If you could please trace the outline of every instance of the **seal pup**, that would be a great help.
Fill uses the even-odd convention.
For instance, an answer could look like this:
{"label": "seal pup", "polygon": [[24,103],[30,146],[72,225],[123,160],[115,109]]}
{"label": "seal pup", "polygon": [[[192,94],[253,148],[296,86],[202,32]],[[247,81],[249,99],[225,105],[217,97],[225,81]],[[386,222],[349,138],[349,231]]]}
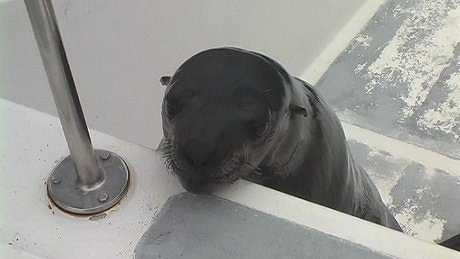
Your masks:
{"label": "seal pup", "polygon": [[400,231],[400,226],[382,201],[377,189],[367,174],[352,158],[340,122],[335,114],[308,83],[291,76],[280,64],[261,54],[236,48],[215,48],[198,53],[183,63],[171,77],[167,76],[161,78],[161,83],[167,86],[162,106],[163,138],[159,147],[170,170],[178,176],[185,189],[192,192],[209,192],[220,186],[231,183],[238,179],[243,178],[300,198]]}

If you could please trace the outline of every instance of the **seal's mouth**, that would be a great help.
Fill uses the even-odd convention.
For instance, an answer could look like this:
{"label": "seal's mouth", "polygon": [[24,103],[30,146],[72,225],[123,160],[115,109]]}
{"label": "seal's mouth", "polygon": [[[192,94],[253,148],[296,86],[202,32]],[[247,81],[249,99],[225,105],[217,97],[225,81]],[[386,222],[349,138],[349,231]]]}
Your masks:
{"label": "seal's mouth", "polygon": [[226,186],[231,184],[240,178],[236,172],[224,172],[226,173],[219,172],[219,174],[211,174],[210,176],[206,176],[204,173],[191,169],[185,169],[177,165],[179,163],[172,161],[168,163],[176,166],[169,167],[169,171],[176,175],[179,179],[182,185],[187,191],[195,193],[211,193],[222,187]]}
{"label": "seal's mouth", "polygon": [[226,174],[219,176],[215,176],[211,177],[212,181],[215,182],[219,183],[224,182],[228,179],[232,177],[229,177],[232,175],[230,174]]}
{"label": "seal's mouth", "polygon": [[248,170],[246,166],[243,165],[246,163],[240,162],[232,162],[237,159],[232,159],[227,161],[225,165],[212,167],[203,169],[198,169],[185,163],[185,162],[179,159],[175,158],[167,158],[165,163],[168,167],[169,171],[175,174],[180,176],[185,179],[193,181],[203,182],[210,183],[221,184],[221,185],[233,182],[245,175]]}
{"label": "seal's mouth", "polygon": [[195,185],[206,184],[223,185],[230,184],[250,173],[254,169],[247,160],[247,157],[241,151],[235,152],[229,157],[225,158],[221,161],[212,163],[206,167],[200,167],[198,168],[189,163],[185,159],[181,159],[177,154],[176,146],[172,140],[167,140],[160,146],[160,150],[163,154],[164,163],[166,164],[169,171],[180,177],[184,186],[184,182]]}
{"label": "seal's mouth", "polygon": [[228,172],[222,175],[215,175],[210,177],[210,181],[213,183],[223,185],[228,183],[232,183],[240,178],[239,174],[236,172]]}

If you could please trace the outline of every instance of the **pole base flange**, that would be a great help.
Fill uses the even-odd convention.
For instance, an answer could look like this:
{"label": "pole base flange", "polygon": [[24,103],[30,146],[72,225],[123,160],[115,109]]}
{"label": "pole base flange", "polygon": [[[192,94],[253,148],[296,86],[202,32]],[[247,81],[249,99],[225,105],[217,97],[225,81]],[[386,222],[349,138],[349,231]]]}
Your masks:
{"label": "pole base flange", "polygon": [[128,188],[129,176],[129,171],[127,166],[121,157],[109,151],[95,149],[95,153],[99,167],[103,175],[103,180],[92,188],[87,188],[78,181],[74,163],[69,155],[57,165],[53,170],[47,181],[47,186],[48,194],[52,201],[60,208],[65,211],[75,214],[87,215],[100,213],[112,207],[122,199]]}

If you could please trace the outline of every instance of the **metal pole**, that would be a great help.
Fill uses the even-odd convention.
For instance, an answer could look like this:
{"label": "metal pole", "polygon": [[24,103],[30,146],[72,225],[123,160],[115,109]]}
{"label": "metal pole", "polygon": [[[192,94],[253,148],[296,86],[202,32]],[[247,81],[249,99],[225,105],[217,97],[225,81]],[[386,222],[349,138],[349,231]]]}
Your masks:
{"label": "metal pole", "polygon": [[75,86],[62,41],[51,0],[25,0],[26,6],[43,63],[48,78],[70,153],[70,157],[63,160],[53,171],[48,181],[48,192],[55,203],[62,208],[73,213],[84,214],[90,214],[99,212],[112,206],[119,200],[126,189],[129,176],[126,164],[120,157],[108,151],[94,150],[92,146],[91,141]]}
{"label": "metal pole", "polygon": [[50,85],[58,112],[71,157],[74,162],[80,183],[90,188],[102,179],[102,174],[97,164],[96,159],[81,107],[72,75],[68,63],[62,42],[51,1],[26,0],[25,1],[35,36]]}

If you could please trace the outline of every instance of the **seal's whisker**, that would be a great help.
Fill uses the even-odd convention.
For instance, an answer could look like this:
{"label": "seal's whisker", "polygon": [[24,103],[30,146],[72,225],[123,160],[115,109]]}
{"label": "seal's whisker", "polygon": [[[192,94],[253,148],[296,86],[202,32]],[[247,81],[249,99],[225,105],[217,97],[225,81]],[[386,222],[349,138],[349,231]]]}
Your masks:
{"label": "seal's whisker", "polygon": [[160,144],[160,148],[159,148],[162,154],[161,158],[162,160],[165,164],[169,172],[174,173],[172,174],[177,173],[185,171],[185,170],[176,159],[176,154],[177,144],[174,138],[170,138],[164,137],[161,143]]}

